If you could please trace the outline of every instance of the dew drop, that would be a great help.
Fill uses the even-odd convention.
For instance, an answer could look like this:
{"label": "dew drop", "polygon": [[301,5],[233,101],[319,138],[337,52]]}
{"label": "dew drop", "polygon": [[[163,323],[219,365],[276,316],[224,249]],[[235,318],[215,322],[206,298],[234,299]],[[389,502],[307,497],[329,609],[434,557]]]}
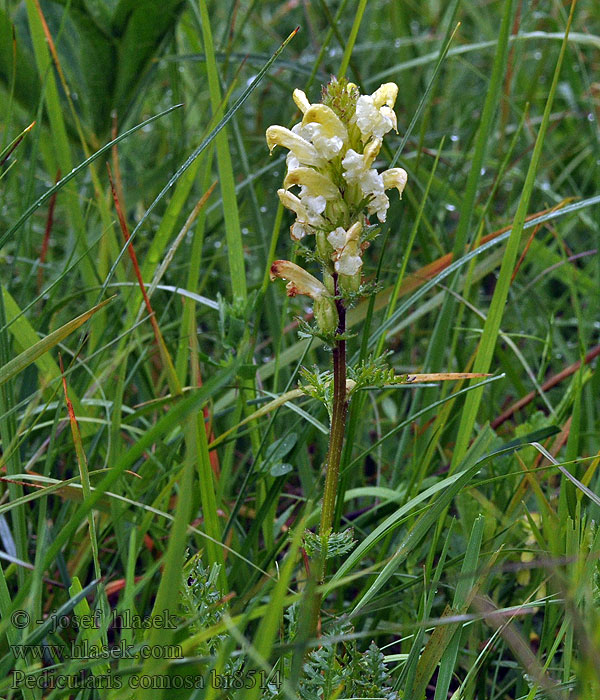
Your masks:
{"label": "dew drop", "polygon": [[456,210],[456,206],[452,204],[448,203],[445,206],[446,210],[450,212],[452,212]]}
{"label": "dew drop", "polygon": [[459,135],[455,134],[451,134],[450,139],[452,142],[456,142],[459,141]]}

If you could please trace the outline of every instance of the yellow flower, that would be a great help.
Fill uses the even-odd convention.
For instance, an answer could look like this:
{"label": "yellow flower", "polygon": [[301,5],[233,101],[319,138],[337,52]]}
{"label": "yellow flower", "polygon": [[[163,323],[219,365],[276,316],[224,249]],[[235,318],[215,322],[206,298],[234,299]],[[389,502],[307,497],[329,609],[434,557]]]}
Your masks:
{"label": "yellow flower", "polygon": [[[334,290],[334,278],[337,274],[342,295],[360,287],[363,251],[368,245],[360,240],[368,216],[376,214],[380,222],[385,222],[389,203],[385,190],[395,187],[401,197],[407,180],[407,173],[399,167],[380,173],[374,166],[382,145],[383,135],[398,126],[393,108],[398,94],[398,86],[392,82],[383,84],[370,95],[360,95],[357,87],[344,80],[332,79],[324,92],[323,103],[311,104],[304,92],[296,88],[293,93],[293,100],[302,115],[301,121],[290,129],[275,125],[267,128],[266,137],[270,151],[278,144],[289,150],[286,160],[287,170],[283,185],[278,194],[283,205],[295,213],[295,220],[290,229],[291,238],[298,241],[310,234],[316,234],[316,256],[323,266],[323,275],[330,289]],[[331,326],[336,308],[331,295],[319,294],[313,280],[309,285],[292,264],[277,261],[275,276],[289,275],[288,293],[307,293],[315,299],[315,314],[321,317],[320,324]],[[291,192],[296,186],[300,191]]]}
{"label": "yellow flower", "polygon": [[385,189],[397,188],[401,199],[404,188],[407,182],[407,174],[405,170],[401,168],[392,168],[382,173],[382,176]]}
{"label": "yellow flower", "polygon": [[398,86],[392,82],[381,85],[372,95],[363,95],[358,98],[356,109],[355,120],[365,142],[371,138],[382,139],[384,135],[392,129],[397,130],[397,121],[393,108],[398,92]]}
{"label": "yellow flower", "polygon": [[302,125],[309,135],[311,141],[319,153],[329,160],[337,156],[347,144],[348,134],[346,127],[330,107],[322,104],[312,104],[303,115]]}
{"label": "yellow flower", "polygon": [[346,231],[342,227],[338,227],[328,235],[327,239],[334,249],[332,257],[335,271],[342,275],[350,276],[354,276],[358,274],[362,266],[362,260],[360,246],[360,235],[362,231],[362,223],[356,222]]}
{"label": "yellow flower", "polygon": [[332,199],[340,195],[339,190],[333,183],[330,178],[311,168],[305,167],[298,167],[288,172],[283,184],[286,189],[294,185],[298,185],[303,187],[314,196],[320,195],[328,199]]}
{"label": "yellow flower", "polygon": [[323,283],[305,270],[294,263],[284,260],[275,260],[270,269],[270,277],[271,281],[277,278],[288,280],[286,287],[288,296],[305,295],[313,299],[314,303],[314,312],[315,318],[321,330],[325,332],[334,332],[338,325],[338,316],[334,301],[332,296]]}
{"label": "yellow flower", "polygon": [[317,166],[324,165],[324,159],[319,154],[314,146],[308,141],[301,136],[281,126],[273,125],[268,128],[266,132],[266,138],[268,147],[271,152],[278,145],[289,149],[301,164]]}

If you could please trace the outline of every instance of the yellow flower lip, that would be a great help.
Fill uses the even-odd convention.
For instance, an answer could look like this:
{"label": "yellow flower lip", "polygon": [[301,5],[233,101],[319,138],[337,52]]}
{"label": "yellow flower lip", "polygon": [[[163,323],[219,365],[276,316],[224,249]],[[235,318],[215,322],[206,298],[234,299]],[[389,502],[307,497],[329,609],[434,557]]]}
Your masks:
{"label": "yellow flower lip", "polygon": [[393,108],[398,94],[398,86],[392,82],[381,84],[381,86],[372,94],[373,103],[376,108],[382,108],[384,105],[390,108]]}
{"label": "yellow flower lip", "polygon": [[365,162],[366,167],[370,168],[371,167],[381,148],[382,144],[382,139],[373,138],[368,144],[365,148],[363,154]]}
{"label": "yellow flower lip", "polygon": [[401,197],[407,181],[407,174],[405,170],[401,168],[392,168],[383,172],[382,176],[385,189],[396,188],[398,189],[399,195]]}
{"label": "yellow flower lip", "polygon": [[292,152],[302,164],[306,165],[321,166],[324,162],[314,146],[305,139],[282,126],[277,125],[269,126],[266,132],[266,140],[270,153],[278,145],[286,148]]}
{"label": "yellow flower lip", "polygon": [[328,137],[336,136],[342,139],[345,143],[348,138],[348,134],[346,128],[340,119],[333,111],[330,107],[322,104],[313,104],[305,111],[301,125],[305,126],[311,123],[317,123],[321,125],[326,133]]}
{"label": "yellow flower lip", "polygon": [[360,220],[354,223],[348,230],[346,235],[346,239],[347,243],[352,242],[360,242],[360,235],[362,231],[363,227]]}
{"label": "yellow flower lip", "polygon": [[303,114],[309,109],[311,105],[307,98],[306,94],[300,89],[296,88],[293,92],[293,99],[295,103],[299,109]]}
{"label": "yellow flower lip", "polygon": [[318,172],[312,168],[304,167],[300,167],[290,171],[286,176],[283,184],[286,189],[294,185],[304,186],[311,191],[328,199],[333,199],[339,195],[339,190],[334,184],[329,177]]}
{"label": "yellow flower lip", "polygon": [[289,280],[286,286],[288,296],[292,297],[299,294],[308,296],[315,300],[326,297],[331,297],[329,292],[322,282],[296,264],[286,260],[277,260],[272,263],[270,270],[270,278],[272,282],[277,278]]}

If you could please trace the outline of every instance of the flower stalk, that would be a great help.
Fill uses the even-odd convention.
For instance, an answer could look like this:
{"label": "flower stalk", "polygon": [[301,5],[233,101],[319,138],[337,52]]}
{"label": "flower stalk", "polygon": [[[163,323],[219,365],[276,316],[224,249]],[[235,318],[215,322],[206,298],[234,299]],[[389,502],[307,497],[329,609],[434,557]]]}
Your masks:
{"label": "flower stalk", "polygon": [[[321,540],[321,556],[320,560],[319,583],[323,582],[326,572],[327,550],[327,541],[333,525],[336,498],[338,489],[340,463],[345,432],[348,402],[346,384],[346,341],[343,336],[345,332],[345,320],[346,310],[342,299],[337,299],[336,304],[339,321],[337,332],[338,337],[332,350],[333,362],[333,381],[334,387],[328,451],[326,461],[326,476],[322,506],[319,533]],[[337,289],[337,274],[334,274],[334,283]]]}
{"label": "flower stalk", "polygon": [[[293,99],[303,118],[291,130],[274,124],[266,132],[267,145],[271,153],[276,146],[288,149],[286,176],[277,194],[282,204],[296,215],[290,231],[292,240],[303,243],[314,236],[314,251],[309,256],[321,264],[322,282],[291,261],[277,260],[271,265],[271,279],[279,278],[287,281],[286,289],[289,296],[306,295],[312,299],[314,316],[320,337],[326,339],[332,350],[333,372],[333,396],[327,403],[330,414],[330,433],[325,468],[325,481],[318,538],[320,545],[314,553],[310,568],[318,585],[325,581],[331,539],[336,535],[332,533],[348,404],[346,358],[346,309],[350,301],[361,293],[363,254],[368,247],[374,228],[369,217],[385,222],[390,202],[384,191],[395,188],[401,197],[407,178],[406,172],[398,167],[380,173],[375,166],[386,133],[398,128],[393,108],[399,89],[394,83],[385,83],[371,95],[361,95],[357,87],[346,80],[333,78],[323,91],[322,102],[311,104],[304,92],[294,89]],[[322,599],[318,593],[313,608],[313,629],[317,631]]]}

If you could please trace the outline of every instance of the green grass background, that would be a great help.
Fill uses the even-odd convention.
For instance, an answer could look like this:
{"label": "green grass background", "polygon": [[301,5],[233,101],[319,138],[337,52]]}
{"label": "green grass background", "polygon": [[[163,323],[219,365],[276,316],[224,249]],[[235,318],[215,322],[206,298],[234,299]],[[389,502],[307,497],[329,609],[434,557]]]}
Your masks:
{"label": "green grass background", "polygon": [[[599,343],[600,7],[595,0],[579,0],[572,13],[570,2],[323,0],[317,2],[128,0],[1,1],[0,6],[0,321],[0,557],[0,696],[7,698],[263,698],[399,697],[406,699],[600,698],[599,482],[600,382],[596,366]],[[489,371],[489,380],[360,392],[351,404],[337,510],[337,527],[353,526],[356,549],[335,561],[326,586],[321,642],[309,639],[302,623],[312,592],[301,551],[301,532],[318,524],[328,420],[324,407],[307,397],[255,415],[263,405],[298,386],[300,366],[328,369],[331,355],[316,341],[298,338],[293,318],[309,313],[307,298],[286,299],[281,285],[267,281],[271,260],[299,255],[287,233],[291,218],[275,196],[285,173],[285,154],[278,148],[270,158],[263,133],[270,124],[292,125],[298,118],[290,93],[299,86],[314,103],[331,75],[344,74],[368,94],[386,80],[398,83],[398,135],[389,134],[380,165],[399,164],[410,174],[402,202],[392,193],[388,221],[365,255],[364,275],[379,282],[379,293],[352,309],[349,357],[355,362],[386,353],[395,372]],[[92,662],[46,651],[45,659],[17,658],[10,645],[66,645],[84,640],[100,648],[121,643],[161,650],[179,643],[187,661],[140,657]],[[133,679],[222,676],[242,666],[271,687],[180,690],[131,688]],[[123,689],[13,688],[17,671],[40,679],[43,665],[62,677],[121,678]],[[153,330],[113,205],[105,162],[110,166],[160,334]],[[110,623],[110,610],[178,615],[177,629],[120,629]],[[359,658],[367,662],[372,639],[382,651],[388,676],[370,689],[343,675]],[[101,629],[52,629],[50,612],[98,613]],[[72,431],[59,368],[59,353],[79,430]],[[32,622],[20,629],[11,614],[24,609]],[[7,157],[14,139],[34,120],[35,124]],[[521,408],[504,417],[504,411],[532,393]],[[321,649],[306,658],[303,645]],[[482,237],[504,231],[481,246]]]}

